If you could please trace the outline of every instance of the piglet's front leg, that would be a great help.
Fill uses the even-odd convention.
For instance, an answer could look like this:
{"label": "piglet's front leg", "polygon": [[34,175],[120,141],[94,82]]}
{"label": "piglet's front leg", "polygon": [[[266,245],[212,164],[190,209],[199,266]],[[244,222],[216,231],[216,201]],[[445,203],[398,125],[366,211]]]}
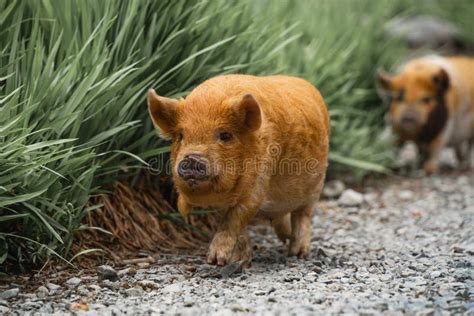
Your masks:
{"label": "piglet's front leg", "polygon": [[443,135],[440,135],[430,143],[427,145],[426,149],[427,159],[423,164],[423,174],[426,175],[431,175],[437,173],[439,170],[439,155],[443,147],[442,136]]}
{"label": "piglet's front leg", "polygon": [[258,208],[250,208],[244,205],[238,205],[225,211],[218,229],[209,247],[207,258],[207,262],[210,264],[216,264],[222,266],[234,261],[245,260],[250,262],[251,256],[251,248],[249,240],[245,230],[246,227],[257,212]]}

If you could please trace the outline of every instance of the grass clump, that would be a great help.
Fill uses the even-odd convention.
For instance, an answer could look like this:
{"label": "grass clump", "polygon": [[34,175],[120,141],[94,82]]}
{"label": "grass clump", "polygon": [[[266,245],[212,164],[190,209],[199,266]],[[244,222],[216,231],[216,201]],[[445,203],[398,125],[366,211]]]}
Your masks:
{"label": "grass clump", "polygon": [[168,150],[168,146],[158,139],[147,117],[144,92],[152,86],[165,95],[182,95],[196,84],[216,74],[249,70],[258,72],[279,40],[278,35],[264,36],[252,27],[247,7],[234,2],[194,1],[55,1],[5,1],[0,1],[0,41],[2,45],[0,54],[0,261],[17,267],[25,263],[41,263],[52,253],[68,256],[75,231],[88,228],[81,226],[81,219],[98,206],[88,207],[90,198],[104,191],[107,185],[121,179],[133,180],[148,159]]}

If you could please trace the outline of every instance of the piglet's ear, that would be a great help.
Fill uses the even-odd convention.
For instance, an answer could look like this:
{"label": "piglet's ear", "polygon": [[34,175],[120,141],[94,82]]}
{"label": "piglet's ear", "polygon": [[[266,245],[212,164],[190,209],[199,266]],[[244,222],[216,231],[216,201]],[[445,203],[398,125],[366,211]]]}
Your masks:
{"label": "piglet's ear", "polygon": [[252,94],[245,94],[241,99],[236,102],[236,110],[239,114],[243,120],[245,127],[250,131],[254,131],[259,129],[261,125],[262,120],[262,116],[260,106],[257,101]]}
{"label": "piglet's ear", "polygon": [[392,90],[392,80],[391,76],[382,70],[378,70],[377,73],[377,82],[382,89],[387,90]]}
{"label": "piglet's ear", "polygon": [[380,98],[385,101],[390,101],[393,96],[393,92],[392,79],[390,75],[385,72],[381,70],[378,70],[376,76],[376,90]]}
{"label": "piglet's ear", "polygon": [[159,96],[152,88],[148,92],[148,110],[153,123],[155,127],[159,130],[162,137],[168,139],[172,138],[172,134],[176,124],[176,110],[179,102],[176,100]]}
{"label": "piglet's ear", "polygon": [[450,82],[449,76],[445,70],[443,69],[441,69],[437,74],[432,77],[433,82],[438,89],[439,92],[443,92],[447,90],[449,88]]}

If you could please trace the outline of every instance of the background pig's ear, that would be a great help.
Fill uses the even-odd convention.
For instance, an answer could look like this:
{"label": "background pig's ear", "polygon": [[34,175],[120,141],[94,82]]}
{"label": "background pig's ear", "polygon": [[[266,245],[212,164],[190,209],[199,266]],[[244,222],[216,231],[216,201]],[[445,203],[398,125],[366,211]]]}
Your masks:
{"label": "background pig's ear", "polygon": [[382,70],[378,70],[377,73],[377,82],[380,87],[381,88],[387,90],[392,90],[392,80],[391,76]]}
{"label": "background pig's ear", "polygon": [[376,76],[376,89],[379,96],[385,101],[390,100],[392,96],[392,91],[393,89],[392,84],[392,80],[391,76],[382,70],[378,70]]}
{"label": "background pig's ear", "polygon": [[160,133],[163,138],[171,139],[172,135],[176,122],[176,109],[179,102],[176,100],[159,96],[153,88],[148,91],[148,107],[149,113],[155,127],[160,130]]}
{"label": "background pig's ear", "polygon": [[250,94],[245,94],[238,104],[237,107],[237,110],[244,115],[244,124],[250,131],[254,131],[260,128],[262,118],[261,117],[261,112],[260,107],[256,99]]}
{"label": "background pig's ear", "polygon": [[434,75],[432,79],[434,84],[435,84],[438,89],[439,92],[443,92],[447,90],[449,88],[450,82],[448,73],[443,69],[441,69],[438,74]]}

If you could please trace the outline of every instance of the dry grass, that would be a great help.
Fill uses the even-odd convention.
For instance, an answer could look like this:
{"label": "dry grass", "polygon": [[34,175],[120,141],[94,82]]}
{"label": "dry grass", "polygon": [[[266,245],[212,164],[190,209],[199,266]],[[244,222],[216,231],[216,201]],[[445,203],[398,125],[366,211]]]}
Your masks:
{"label": "dry grass", "polygon": [[[154,253],[172,253],[183,252],[197,254],[203,254],[209,241],[216,223],[216,217],[208,211],[196,211],[184,219],[163,196],[158,185],[153,177],[146,175],[141,178],[138,184],[133,187],[129,184],[124,182],[117,182],[114,186],[114,192],[109,195],[104,194],[93,199],[92,204],[102,206],[96,210],[89,212],[84,221],[86,225],[101,229],[90,229],[77,232],[76,244],[73,248],[77,253],[81,249],[97,248],[103,250],[107,257],[112,257],[116,262],[131,256],[137,256],[137,252]],[[96,254],[84,255],[81,260],[93,258],[99,259],[104,257]],[[102,230],[110,232],[109,234]]]}

